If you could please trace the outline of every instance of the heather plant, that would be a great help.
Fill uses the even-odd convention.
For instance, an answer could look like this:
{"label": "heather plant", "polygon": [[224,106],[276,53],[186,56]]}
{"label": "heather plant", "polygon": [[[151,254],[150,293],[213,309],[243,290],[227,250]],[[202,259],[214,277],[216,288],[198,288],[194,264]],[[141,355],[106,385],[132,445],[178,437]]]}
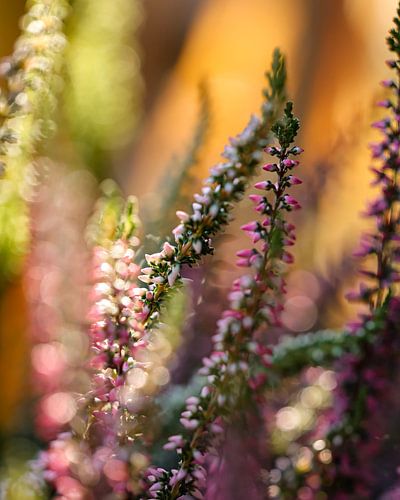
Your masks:
{"label": "heather plant", "polygon": [[[286,275],[294,259],[291,249],[296,240],[293,212],[302,207],[291,191],[302,182],[297,175],[302,148],[297,145],[300,122],[286,96],[286,64],[280,50],[275,50],[259,117],[252,116],[242,133],[231,139],[222,154],[223,161],[213,167],[189,207],[175,211],[179,222],[167,238],[164,231],[177,200],[188,206],[186,197],[198,151],[204,139],[209,119],[208,94],[203,91],[200,118],[187,154],[165,194],[159,223],[140,221],[138,202],[134,196],[123,197],[112,181],[106,181],[87,228],[87,246],[92,256],[88,314],[81,322],[88,353],[83,367],[85,384],[78,388],[65,383],[59,401],[65,410],[57,428],[58,436],[49,440],[21,478],[6,477],[1,488],[12,499],[30,492],[35,498],[86,499],[219,499],[232,498],[325,499],[399,498],[397,420],[400,410],[397,394],[400,310],[398,292],[399,270],[399,146],[400,8],[387,42],[394,58],[386,62],[396,75],[382,84],[392,95],[379,103],[389,114],[372,125],[384,135],[382,141],[372,145],[372,155],[379,166],[372,168],[379,197],[369,205],[366,214],[375,224],[362,240],[356,255],[364,260],[360,271],[364,281],[347,298],[361,303],[359,320],[338,331],[329,329],[293,336],[285,335],[281,319],[287,286]],[[63,65],[65,4],[57,1],[34,1],[25,21],[24,33],[11,59],[5,65],[9,88],[3,102],[4,190],[11,188],[25,206],[18,181],[29,182],[30,163],[38,145],[49,130],[54,97]],[[233,280],[211,341],[211,350],[186,386],[171,384],[171,363],[185,324],[191,287],[188,270],[203,264],[205,257],[212,268],[215,240],[233,219],[233,207],[244,199],[249,183],[261,169],[263,177],[256,181],[249,196],[255,218],[240,227],[252,243],[236,253],[237,277]],[[119,101],[113,84],[98,87],[89,100],[87,85],[95,88],[94,75],[80,69],[87,56],[69,50],[68,61],[72,83],[65,96],[70,125],[77,141],[85,142],[83,158],[102,174],[117,135],[115,126],[127,110],[105,106],[100,124],[95,118],[96,95]],[[99,18],[84,17],[70,39],[96,39]],[[112,43],[98,39],[107,55],[124,52],[123,39],[129,28],[123,18]],[[107,12],[111,7],[102,1],[97,8],[84,0],[74,12]],[[156,252],[147,253],[149,231],[162,242]],[[125,6],[133,17],[138,13],[121,0],[112,7]],[[9,273],[15,266],[7,258],[5,270]],[[130,74],[114,75],[118,84]],[[295,420],[302,411],[307,417],[305,422]],[[84,49],[98,56],[90,42]],[[116,61],[106,59],[112,74]],[[132,123],[124,123],[122,137]],[[67,382],[72,372],[62,372]],[[0,210],[8,209],[8,197]],[[26,206],[22,231],[26,228]]]}
{"label": "heather plant", "polygon": [[204,359],[201,374],[208,378],[199,395],[190,397],[186,400],[187,406],[180,419],[183,426],[189,432],[189,436],[175,435],[170,437],[166,449],[178,449],[180,467],[169,472],[159,468],[149,470],[149,479],[152,483],[149,489],[150,498],[177,498],[188,493],[197,498],[206,487],[206,470],[204,466],[210,458],[219,459],[211,453],[218,435],[224,432],[222,423],[240,408],[243,409],[250,404],[251,391],[260,383],[256,364],[270,365],[270,350],[257,340],[256,333],[264,324],[276,324],[280,310],[279,295],[285,286],[281,275],[282,262],[292,262],[292,255],[284,249],[294,243],[293,225],[285,221],[284,213],[300,206],[296,200],[285,192],[290,185],[302,183],[290,172],[299,163],[290,157],[301,153],[301,148],[292,145],[299,126],[292,113],[292,103],[287,103],[284,120],[276,122],[272,129],[278,140],[278,145],[268,148],[268,153],[277,157],[277,163],[265,164],[264,170],[276,173],[277,181],[261,181],[255,184],[256,188],[270,194],[266,196],[253,194],[249,197],[256,205],[255,209],[263,219],[259,221],[252,221],[242,227],[249,235],[256,247],[239,251],[237,265],[250,268],[254,273],[245,275],[235,281],[229,294],[230,308],[225,311],[218,323],[218,330],[213,339],[214,343],[212,355]]}
{"label": "heather plant", "polygon": [[[194,195],[193,214],[177,211],[181,222],[173,231],[174,241],[164,243],[160,252],[145,256],[148,266],[141,269],[142,274],[137,276],[140,268],[134,260],[135,254],[130,241],[120,239],[117,231],[110,255],[114,261],[109,263],[103,249],[97,252],[101,260],[98,265],[100,281],[95,288],[96,300],[91,330],[93,379],[92,388],[80,403],[83,411],[78,413],[78,422],[71,420],[73,434],[64,434],[51,444],[49,450],[42,458],[47,476],[61,494],[69,485],[84,491],[86,482],[94,479],[71,463],[68,467],[70,479],[64,480],[66,470],[58,471],[57,451],[64,450],[64,457],[70,447],[78,446],[93,464],[92,468],[100,468],[114,493],[127,493],[137,489],[128,476],[128,459],[130,455],[129,444],[136,443],[138,435],[146,435],[146,399],[139,394],[149,392],[149,385],[163,372],[155,366],[154,348],[161,309],[167,297],[178,284],[182,283],[181,266],[195,264],[203,254],[212,253],[210,237],[228,222],[232,202],[240,199],[247,183],[247,178],[252,175],[261,158],[258,148],[265,144],[265,137],[283,101],[285,77],[284,60],[277,50],[274,55],[272,70],[268,75],[270,87],[265,93],[267,101],[262,110],[262,120],[253,118],[242,134],[231,140],[231,144],[224,152],[227,161],[213,169],[200,194]],[[135,469],[145,465],[137,458],[130,463],[131,473],[135,479]],[[81,426],[79,415],[85,424],[77,436],[76,425]],[[282,201],[288,208],[295,202],[289,198]],[[128,211],[125,224],[131,224],[132,212]],[[136,276],[147,288],[135,286]],[[103,451],[99,466],[96,449]],[[296,178],[290,177],[281,182],[287,183]],[[114,472],[116,466],[120,472],[117,479]]]}

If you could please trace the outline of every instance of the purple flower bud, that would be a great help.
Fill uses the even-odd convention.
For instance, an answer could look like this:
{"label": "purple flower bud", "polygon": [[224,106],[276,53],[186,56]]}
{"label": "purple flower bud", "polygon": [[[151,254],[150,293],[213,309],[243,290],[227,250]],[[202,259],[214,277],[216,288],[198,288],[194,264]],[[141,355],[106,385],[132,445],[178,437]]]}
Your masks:
{"label": "purple flower bud", "polygon": [[271,222],[271,219],[269,218],[265,218],[262,223],[263,228],[264,227],[266,227],[270,226]]}
{"label": "purple flower bud", "polygon": [[386,108],[390,108],[392,105],[392,104],[390,100],[386,99],[387,100],[383,100],[376,102],[377,106]]}
{"label": "purple flower bud", "polygon": [[252,232],[249,232],[249,236],[250,236],[254,244],[261,240],[261,236],[260,232],[256,231]]}
{"label": "purple flower bud", "polygon": [[258,228],[258,224],[256,221],[252,221],[246,224],[241,226],[240,229],[250,232],[254,231]]}
{"label": "purple flower bud", "polygon": [[199,424],[199,421],[195,419],[180,418],[180,421],[183,426],[187,429],[189,430],[193,430],[197,428]]}
{"label": "purple flower bud", "polygon": [[396,84],[393,80],[389,79],[381,81],[381,85],[386,88],[396,88]]}
{"label": "purple flower bud", "polygon": [[263,196],[261,195],[251,194],[250,196],[249,194],[249,199],[255,203],[257,204],[263,201]]}
{"label": "purple flower bud", "polygon": [[236,253],[237,256],[239,257],[248,258],[252,256],[253,252],[251,249],[244,249],[237,252]]}
{"label": "purple flower bud", "polygon": [[186,222],[188,221],[190,217],[189,216],[186,212],[179,210],[175,212],[177,216],[182,222]]}
{"label": "purple flower bud", "polygon": [[290,264],[294,262],[294,258],[292,254],[288,252],[283,252],[282,259],[282,261],[288,264]]}
{"label": "purple flower bud", "polygon": [[269,154],[275,156],[279,154],[280,154],[281,150],[280,148],[273,146],[272,146],[265,148],[265,150],[264,151]]}
{"label": "purple flower bud", "polygon": [[175,237],[175,239],[179,239],[181,237],[185,230],[185,228],[183,224],[179,224],[179,225],[175,227],[172,231]]}
{"label": "purple flower bud", "polygon": [[297,185],[302,184],[302,180],[292,175],[291,174],[288,178],[289,181],[291,185]]}
{"label": "purple flower bud", "polygon": [[163,252],[167,258],[169,258],[173,256],[175,252],[175,247],[170,244],[171,243],[165,242],[163,246]]}
{"label": "purple flower bud", "polygon": [[298,162],[287,158],[282,161],[283,165],[288,168],[291,168],[297,165],[298,163]]}
{"label": "purple flower bud", "polygon": [[189,405],[198,405],[200,401],[198,397],[192,396],[186,399],[186,404]]}
{"label": "purple flower bud", "polygon": [[266,171],[273,172],[277,170],[278,168],[276,164],[268,163],[270,164],[266,164],[261,168]]}
{"label": "purple flower bud", "polygon": [[150,487],[149,491],[152,493],[154,493],[160,491],[162,487],[162,483],[160,482],[156,482]]}
{"label": "purple flower bud", "polygon": [[262,182],[258,182],[253,186],[257,189],[264,190],[268,187],[270,183],[267,181],[260,181]]}
{"label": "purple flower bud", "polygon": [[297,209],[301,208],[301,206],[297,200],[291,196],[289,195],[285,195],[284,198],[284,202],[295,209]]}
{"label": "purple flower bud", "polygon": [[379,130],[384,130],[391,125],[389,120],[385,118],[385,119],[380,120],[373,123],[372,124],[371,126],[374,128],[381,129]]}

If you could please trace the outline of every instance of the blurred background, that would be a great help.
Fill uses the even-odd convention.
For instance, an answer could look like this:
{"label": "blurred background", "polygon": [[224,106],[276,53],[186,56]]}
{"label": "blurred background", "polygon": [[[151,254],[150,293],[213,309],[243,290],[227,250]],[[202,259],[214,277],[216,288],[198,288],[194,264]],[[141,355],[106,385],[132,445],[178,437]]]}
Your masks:
{"label": "blurred background", "polygon": [[[83,234],[99,192],[98,183],[107,178],[115,179],[123,193],[138,196],[144,232],[155,235],[144,242],[154,246],[176,224],[169,216],[176,208],[176,197],[186,206],[210,167],[218,162],[227,138],[239,132],[261,105],[261,91],[274,47],[279,47],[287,56],[290,95],[302,125],[299,143],[305,150],[301,176],[304,181],[299,197],[304,209],[297,218],[298,232],[295,269],[289,279],[289,292],[285,306],[284,327],[289,334],[342,326],[354,313],[342,298],[343,290],[354,282],[352,254],[364,223],[359,215],[370,193],[369,154],[367,144],[375,139],[368,124],[375,119],[374,103],[382,97],[378,82],[387,76],[385,36],[398,3],[394,0],[250,0],[112,0],[75,0],[66,25],[67,45],[65,78],[55,119],[59,129],[37,159],[39,171],[47,172],[30,207],[31,240],[20,268],[2,281],[0,299],[0,361],[2,368],[0,419],[0,434],[7,449],[10,435],[19,437],[12,444],[31,456],[38,439],[47,439],[70,417],[61,410],[53,419],[55,409],[67,403],[59,395],[64,365],[70,364],[69,391],[87,382],[82,368],[86,346],[85,317],[89,259]],[[207,349],[218,313],[224,305],[224,291],[234,277],[233,254],[240,246],[238,226],[248,218],[249,206],[245,201],[235,212],[235,221],[216,246],[215,267],[191,271],[195,284],[192,300],[200,303],[196,314],[184,326],[185,336],[171,365],[172,381],[185,383]],[[26,2],[0,0],[0,56],[12,54]],[[178,192],[174,192],[179,175],[189,165],[190,171]],[[48,394],[38,405],[36,400],[42,394]],[[205,280],[201,293],[195,287]]]}

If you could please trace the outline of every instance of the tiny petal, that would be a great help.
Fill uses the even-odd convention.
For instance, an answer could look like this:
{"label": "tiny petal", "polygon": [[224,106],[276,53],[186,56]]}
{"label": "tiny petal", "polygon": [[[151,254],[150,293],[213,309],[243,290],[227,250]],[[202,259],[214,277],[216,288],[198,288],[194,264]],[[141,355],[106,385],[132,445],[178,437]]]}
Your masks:
{"label": "tiny petal", "polygon": [[261,168],[266,171],[273,172],[277,170],[277,166],[276,164],[268,163],[270,164],[266,164]]}
{"label": "tiny petal", "polygon": [[194,240],[192,244],[193,249],[196,254],[200,254],[202,250],[202,244],[201,240]]}
{"label": "tiny petal", "polygon": [[302,184],[302,180],[301,180],[298,178],[294,176],[290,175],[288,178],[289,181],[291,185],[297,185]]}
{"label": "tiny petal", "polygon": [[253,253],[254,252],[250,249],[244,249],[237,252],[236,251],[236,256],[244,258],[250,258]]}
{"label": "tiny petal", "polygon": [[173,286],[176,280],[179,275],[180,270],[180,266],[179,264],[175,264],[172,268],[171,272],[168,275],[168,282],[169,286]]}
{"label": "tiny petal", "polygon": [[269,185],[268,181],[260,181],[262,182],[257,182],[254,186],[256,189],[265,190]]}
{"label": "tiny petal", "polygon": [[244,230],[245,231],[255,231],[258,227],[258,223],[255,221],[253,221],[241,226],[240,229]]}
{"label": "tiny petal", "polygon": [[171,243],[165,242],[163,246],[163,251],[166,257],[170,258],[171,257],[175,254],[175,247],[170,244]]}
{"label": "tiny petal", "polygon": [[258,204],[263,201],[263,196],[261,195],[251,194],[250,196],[249,194],[249,199],[255,203]]}

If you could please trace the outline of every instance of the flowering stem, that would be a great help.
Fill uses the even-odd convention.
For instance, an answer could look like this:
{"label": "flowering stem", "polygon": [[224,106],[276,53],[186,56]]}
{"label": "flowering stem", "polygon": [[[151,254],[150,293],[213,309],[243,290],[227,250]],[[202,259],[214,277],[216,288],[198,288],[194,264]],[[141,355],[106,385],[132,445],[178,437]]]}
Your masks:
{"label": "flowering stem", "polygon": [[262,120],[253,116],[244,131],[230,141],[223,154],[226,161],[214,167],[209,178],[204,183],[201,194],[195,194],[192,215],[178,210],[177,214],[181,222],[173,231],[175,242],[170,242],[172,247],[166,254],[162,252],[147,257],[150,269],[146,276],[141,277],[152,291],[152,298],[143,300],[147,316],[144,322],[146,330],[155,327],[163,301],[171,287],[180,279],[180,273],[183,265],[192,266],[200,260],[201,256],[213,253],[210,238],[224,227],[229,221],[233,204],[242,198],[248,179],[254,174],[261,159],[260,149],[266,145],[266,139],[272,125],[279,115],[285,96],[286,69],[283,56],[276,49],[271,70],[267,75],[270,87],[264,91],[266,101],[262,107]]}
{"label": "flowering stem", "polygon": [[218,324],[218,332],[214,337],[214,351],[210,358],[206,358],[201,373],[207,376],[208,382],[201,391],[200,396],[187,399],[187,408],[182,414],[181,423],[191,433],[186,441],[181,435],[171,437],[166,449],[177,448],[181,457],[180,468],[169,473],[160,469],[151,469],[149,478],[152,485],[149,490],[152,498],[173,499],[185,494],[191,494],[200,499],[205,485],[205,470],[203,465],[210,452],[211,443],[223,431],[221,424],[234,416],[238,407],[247,407],[251,392],[256,384],[249,371],[249,359],[255,355],[264,364],[270,364],[270,350],[257,342],[253,335],[262,324],[275,324],[280,310],[279,296],[282,292],[281,261],[292,261],[292,256],[283,249],[294,241],[293,226],[285,222],[283,213],[299,207],[298,202],[286,193],[288,186],[302,182],[288,173],[299,163],[288,156],[300,154],[301,148],[290,146],[296,136],[299,125],[292,113],[292,104],[287,103],[284,119],[276,123],[272,129],[278,140],[280,146],[268,148],[268,152],[279,159],[277,163],[265,165],[264,170],[275,172],[278,178],[277,182],[263,181],[256,184],[256,188],[266,192],[270,192],[270,196],[252,195],[251,200],[256,203],[256,211],[266,217],[261,223],[254,221],[242,226],[255,243],[261,242],[261,253],[256,247],[238,252],[238,265],[253,268],[255,275],[246,275],[235,281],[229,295],[231,308],[226,310]]}

